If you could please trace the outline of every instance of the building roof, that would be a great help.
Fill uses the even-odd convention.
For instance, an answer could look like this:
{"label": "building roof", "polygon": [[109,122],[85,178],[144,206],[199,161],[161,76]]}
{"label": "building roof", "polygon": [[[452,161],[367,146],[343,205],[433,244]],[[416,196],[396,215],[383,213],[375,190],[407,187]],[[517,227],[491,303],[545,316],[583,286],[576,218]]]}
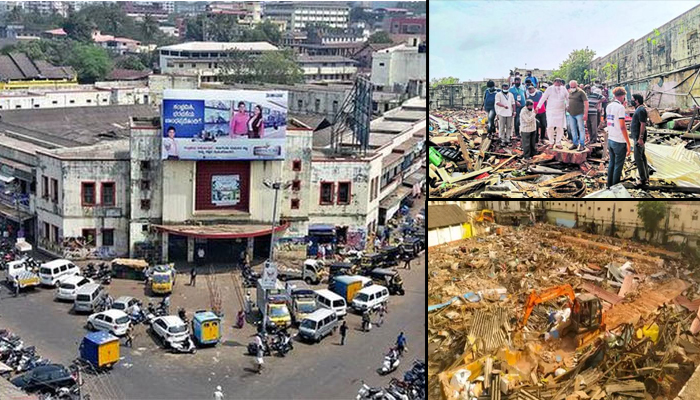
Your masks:
{"label": "building roof", "polygon": [[184,51],[227,51],[234,50],[257,51],[279,50],[277,47],[267,42],[262,42],[189,42],[173,45],[160,47],[159,50]]}
{"label": "building roof", "polygon": [[159,115],[158,108],[148,105],[121,105],[119,106],[101,106],[58,108],[9,110],[3,112],[0,122],[0,131],[11,137],[33,143],[46,148],[71,147],[85,146],[111,140],[127,138],[129,134],[129,125],[130,117],[154,117]]}
{"label": "building roof", "polygon": [[130,143],[128,139],[120,140],[88,146],[75,147],[69,148],[63,148],[48,150],[43,150],[42,152],[64,160],[130,160]]}
{"label": "building roof", "polygon": [[432,229],[455,225],[459,225],[468,221],[467,215],[457,204],[450,204],[446,205],[428,205],[428,214],[430,217],[428,220],[428,229]]}
{"label": "building roof", "polygon": [[385,168],[393,166],[399,163],[403,160],[404,156],[404,155],[400,153],[396,153],[392,152],[386,156],[382,159],[382,168]]}
{"label": "building roof", "polygon": [[138,80],[147,78],[148,76],[152,74],[152,70],[142,70],[144,71],[125,69],[114,69],[106,76],[106,80],[110,81],[121,80]]}
{"label": "building roof", "polygon": [[0,80],[17,80],[40,79],[72,79],[76,76],[74,70],[70,67],[56,67],[43,60],[32,60],[24,53],[11,53],[8,55],[0,55]]}
{"label": "building roof", "polygon": [[325,128],[330,125],[330,122],[323,116],[311,114],[303,114],[289,113],[289,118],[294,118],[307,125],[313,129],[314,131]]}
{"label": "building roof", "polygon": [[338,56],[319,56],[299,55],[297,58],[297,62],[302,63],[307,63],[330,62],[340,62],[345,63],[356,64],[355,60],[346,57]]}

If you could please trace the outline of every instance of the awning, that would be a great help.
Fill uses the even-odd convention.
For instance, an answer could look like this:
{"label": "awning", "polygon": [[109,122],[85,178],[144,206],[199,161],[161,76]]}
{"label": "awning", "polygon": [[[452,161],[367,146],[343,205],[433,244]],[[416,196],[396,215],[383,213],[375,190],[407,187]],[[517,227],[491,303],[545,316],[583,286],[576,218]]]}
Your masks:
{"label": "awning", "polygon": [[331,236],[335,235],[335,226],[328,224],[310,224],[308,230],[308,234],[311,236],[326,236],[330,235]]}
{"label": "awning", "polygon": [[4,204],[0,203],[0,214],[16,222],[23,222],[34,217],[32,215],[21,210],[19,212],[19,221],[18,218],[18,212],[14,207],[10,207]]}
{"label": "awning", "polygon": [[[211,239],[223,239],[246,238],[262,236],[271,234],[272,230],[270,225],[247,225],[243,224],[239,225],[217,224],[215,225],[203,225],[199,226],[191,225],[154,225],[155,228],[161,231],[184,236],[189,237]],[[288,227],[290,223],[287,222],[275,228],[275,232],[282,231]]]}
{"label": "awning", "polygon": [[15,180],[15,179],[16,178],[1,174],[0,175],[0,181],[4,182],[4,183],[8,184]]}
{"label": "awning", "polygon": [[421,171],[423,170],[419,170],[406,177],[403,181],[404,186],[412,187],[415,185],[420,185],[425,183],[425,179],[426,177],[425,172]]}
{"label": "awning", "polygon": [[409,188],[404,186],[399,186],[383,199],[380,201],[379,206],[380,208],[389,209],[397,205],[413,191]]}

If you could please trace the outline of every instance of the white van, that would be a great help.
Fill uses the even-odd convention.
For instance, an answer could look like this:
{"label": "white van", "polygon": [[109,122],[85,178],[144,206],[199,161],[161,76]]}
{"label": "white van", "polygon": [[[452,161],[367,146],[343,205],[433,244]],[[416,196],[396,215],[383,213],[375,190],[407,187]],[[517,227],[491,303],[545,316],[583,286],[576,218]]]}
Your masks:
{"label": "white van", "polygon": [[319,306],[320,307],[328,309],[335,311],[338,317],[342,317],[346,315],[347,311],[347,306],[346,301],[342,297],[337,294],[326,289],[321,289],[319,290],[315,290],[316,296],[316,301]]}
{"label": "white van", "polygon": [[103,301],[106,296],[106,292],[102,286],[96,283],[90,283],[83,286],[77,290],[74,305],[74,312],[94,312]]}
{"label": "white van", "polygon": [[374,284],[364,288],[355,293],[351,305],[353,309],[359,312],[363,312],[367,310],[374,310],[389,299],[389,292],[387,288],[381,285]]}
{"label": "white van", "polygon": [[304,339],[315,342],[319,342],[324,337],[328,335],[332,335],[337,327],[338,321],[337,317],[334,311],[325,308],[321,308],[306,316],[301,322],[299,328],[299,334]]}
{"label": "white van", "polygon": [[56,287],[60,285],[61,280],[69,276],[80,275],[80,269],[74,264],[70,260],[58,259],[42,264],[39,270],[39,277],[42,285],[52,286]]}

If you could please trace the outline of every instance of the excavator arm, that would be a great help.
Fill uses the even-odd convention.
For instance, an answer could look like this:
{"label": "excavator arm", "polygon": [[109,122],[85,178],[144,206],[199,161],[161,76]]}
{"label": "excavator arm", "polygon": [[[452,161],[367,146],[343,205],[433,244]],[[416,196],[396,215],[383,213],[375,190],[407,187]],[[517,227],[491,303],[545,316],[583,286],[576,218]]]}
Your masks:
{"label": "excavator arm", "polygon": [[575,294],[572,287],[567,284],[565,285],[557,286],[546,289],[540,293],[537,293],[534,289],[528,297],[525,306],[525,314],[523,319],[522,326],[525,326],[535,306],[541,303],[545,302],[564,296],[568,297],[573,306],[575,299]]}

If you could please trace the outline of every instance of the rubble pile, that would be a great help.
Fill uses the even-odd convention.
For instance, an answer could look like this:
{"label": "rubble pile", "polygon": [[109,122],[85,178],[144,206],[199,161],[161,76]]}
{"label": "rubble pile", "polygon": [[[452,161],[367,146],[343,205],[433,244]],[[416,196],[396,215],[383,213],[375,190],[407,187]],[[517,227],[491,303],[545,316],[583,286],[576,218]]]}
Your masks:
{"label": "rubble pile", "polygon": [[[566,142],[563,149],[550,149],[542,143],[538,144],[538,154],[528,161],[522,159],[522,149],[519,138],[515,138],[511,145],[503,147],[496,138],[487,136],[487,113],[480,110],[432,110],[429,119],[429,152],[430,196],[438,198],[473,197],[508,198],[529,198],[618,197],[653,197],[657,198],[688,197],[700,197],[700,133],[696,133],[700,126],[700,119],[696,109],[685,110],[673,109],[661,110],[647,107],[651,125],[647,126],[648,138],[645,146],[651,174],[649,186],[642,188],[635,186],[637,171],[632,155],[626,159],[620,184],[606,191],[607,161],[603,152],[603,143],[587,144],[587,151],[569,150]],[[627,107],[628,114],[633,113],[634,109]],[[631,119],[627,116],[628,130]]]}
{"label": "rubble pile", "polygon": [[[498,227],[483,235],[431,248],[428,256],[429,298],[428,376],[430,399],[510,399],[577,400],[600,399],[673,399],[700,364],[700,343],[695,335],[700,332],[700,288],[695,280],[700,278],[681,254],[631,241],[585,233],[577,230],[543,224],[525,227]],[[584,304],[599,305],[601,320],[594,321],[595,309],[588,314]],[[529,305],[532,313],[522,324]]]}

